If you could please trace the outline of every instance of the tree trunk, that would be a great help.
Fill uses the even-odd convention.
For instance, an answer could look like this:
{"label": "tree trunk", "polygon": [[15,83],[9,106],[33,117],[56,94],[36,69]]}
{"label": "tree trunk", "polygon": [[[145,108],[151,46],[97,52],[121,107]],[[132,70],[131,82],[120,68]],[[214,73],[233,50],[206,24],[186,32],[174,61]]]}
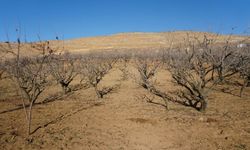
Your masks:
{"label": "tree trunk", "polygon": [[199,109],[200,112],[205,112],[205,111],[207,107],[207,103],[205,99],[204,99],[200,101],[201,105]]}
{"label": "tree trunk", "polygon": [[66,94],[72,90],[66,85],[65,84],[61,84],[61,86],[63,90],[64,94]]}
{"label": "tree trunk", "polygon": [[219,81],[220,82],[222,82],[224,79],[222,71],[223,70],[220,66],[217,70]]}
{"label": "tree trunk", "polygon": [[98,98],[103,98],[103,96],[102,96],[97,88],[98,87],[95,87],[95,91],[96,93]]}
{"label": "tree trunk", "polygon": [[213,66],[211,78],[212,81],[214,81],[214,73],[215,67]]}
{"label": "tree trunk", "polygon": [[248,87],[248,86],[250,82],[247,80],[245,80],[240,90],[240,97],[244,96],[243,95],[243,92],[246,87]]}
{"label": "tree trunk", "polygon": [[250,76],[248,76],[247,79],[247,87],[250,87]]}
{"label": "tree trunk", "polygon": [[164,102],[165,102],[165,106],[166,110],[169,110],[168,101],[166,98],[163,98]]}
{"label": "tree trunk", "polygon": [[34,102],[33,100],[30,104],[29,108],[29,112],[28,123],[28,135],[32,134],[31,133],[31,126],[32,114],[33,102]]}
{"label": "tree trunk", "polygon": [[25,112],[25,116],[27,121],[29,120],[28,117],[28,115],[25,103],[24,99],[22,97],[22,105]]}

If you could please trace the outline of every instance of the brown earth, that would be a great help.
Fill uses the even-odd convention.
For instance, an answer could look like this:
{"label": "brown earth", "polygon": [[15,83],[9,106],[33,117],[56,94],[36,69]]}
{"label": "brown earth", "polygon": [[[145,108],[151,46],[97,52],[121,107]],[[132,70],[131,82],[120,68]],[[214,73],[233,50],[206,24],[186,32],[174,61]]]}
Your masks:
{"label": "brown earth", "polygon": [[[5,81],[5,85],[9,85],[5,92],[1,93],[0,110],[0,149],[61,149],[112,150],[125,149],[146,150],[150,149],[155,150],[175,149],[194,150],[212,150],[221,149],[225,150],[232,149],[237,150],[242,150],[250,149],[250,88],[246,89],[243,98],[237,96],[239,89],[234,90],[229,93],[224,93],[219,90],[222,86],[210,90],[209,99],[209,105],[206,113],[201,113],[193,109],[175,104],[170,104],[170,111],[159,105],[148,103],[142,97],[146,95],[150,96],[146,91],[137,85],[133,78],[126,80],[121,80],[121,73],[118,69],[114,69],[102,80],[102,85],[120,85],[119,88],[105,96],[104,99],[97,99],[93,88],[88,88],[75,91],[54,101],[35,105],[33,111],[32,130],[37,130],[29,137],[26,136],[26,124],[23,109],[12,110],[19,107],[20,101],[17,97],[18,93],[13,92],[14,83],[10,81]],[[174,88],[174,86],[169,79],[169,74],[161,70],[156,77],[158,85],[161,89],[167,91]],[[57,85],[53,85],[47,90],[46,94],[41,96],[39,102],[50,94],[61,92]],[[154,101],[163,104],[160,98],[155,97]]]}
{"label": "brown earth", "polygon": [[174,32],[147,33],[140,32],[136,33],[123,33],[106,36],[93,37],[73,39],[69,40],[61,41],[50,41],[52,47],[57,48],[63,48],[68,51],[78,53],[87,52],[91,52],[95,50],[100,50],[104,51],[109,50],[118,50],[145,49],[145,50],[152,49],[156,49],[174,47],[187,42],[187,40],[193,41],[197,41],[197,39],[202,41],[205,34],[208,38],[212,38],[216,42],[224,42],[228,40],[232,42],[239,42],[250,38],[245,36],[227,35],[220,35],[212,33],[204,32],[180,31],[176,31]]}
{"label": "brown earth", "polygon": [[[224,42],[227,40],[233,43],[235,42],[240,43],[241,41],[250,42],[249,37],[245,36],[229,35],[224,35],[212,33],[204,32],[180,31],[176,31],[174,32],[170,32],[148,33],[143,33],[139,32],[137,33],[123,33],[106,36],[102,36],[82,38],[66,40],[53,40],[49,41],[52,49],[57,51],[57,53],[61,53],[63,51],[68,51],[72,53],[83,53],[96,51],[123,50],[121,51],[128,50],[135,50],[133,49],[147,50],[151,49],[156,50],[163,48],[166,48],[178,46],[181,44],[187,43],[188,40],[197,42],[197,39],[202,41],[205,34],[209,38],[215,40],[216,43]],[[37,43],[23,43],[21,46],[21,56],[29,56],[34,55],[40,53],[32,46]],[[0,43],[0,49],[5,48],[9,49],[9,44],[4,43]],[[12,51],[17,52],[16,44],[10,42],[11,48],[12,46]],[[2,55],[0,50],[0,56]]]}

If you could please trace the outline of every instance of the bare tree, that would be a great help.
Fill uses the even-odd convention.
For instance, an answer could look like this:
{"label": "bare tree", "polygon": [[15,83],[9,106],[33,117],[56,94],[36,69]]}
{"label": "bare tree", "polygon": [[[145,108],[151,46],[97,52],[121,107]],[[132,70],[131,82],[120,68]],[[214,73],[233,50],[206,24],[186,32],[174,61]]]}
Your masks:
{"label": "bare tree", "polygon": [[139,85],[146,89],[149,89],[152,85],[153,84],[152,81],[150,81],[155,75],[160,65],[160,62],[155,61],[147,58],[138,58],[136,63],[136,69],[138,70],[140,77],[139,81]]}
{"label": "bare tree", "polygon": [[[239,43],[245,42],[249,40],[246,38],[240,41],[236,42],[235,43],[231,42],[231,36],[230,36],[224,41],[216,43],[212,40],[214,39],[208,39],[205,35],[203,42],[200,42],[199,45],[201,47],[204,54],[204,58],[206,59],[207,63],[208,64],[212,65],[213,68],[212,73],[212,80],[214,80],[215,84],[220,83],[224,81],[231,82],[230,79],[239,73],[241,78],[243,79],[242,87],[241,88],[240,92],[240,96],[242,96],[242,93],[246,86],[249,85],[250,75],[249,71],[250,61],[250,55],[249,46],[243,47],[238,47]],[[219,79],[215,79],[216,76]]]}
{"label": "bare tree", "polygon": [[233,62],[230,67],[230,68],[232,71],[233,72],[239,72],[241,79],[243,79],[243,83],[241,84],[240,95],[241,97],[243,94],[243,92],[245,88],[250,86],[250,47],[243,47],[245,48],[240,48],[236,51],[234,59],[231,59],[232,63]]}
{"label": "bare tree", "polygon": [[81,73],[84,79],[81,80],[84,80],[93,87],[94,87],[96,93],[98,97],[99,98],[103,98],[103,96],[113,90],[113,88],[111,87],[105,87],[101,89],[98,88],[98,85],[103,78],[112,68],[113,61],[112,59],[96,57],[97,56],[87,56],[87,57],[82,59],[81,64]]}
{"label": "bare tree", "polygon": [[131,58],[131,55],[129,54],[122,54],[118,57],[120,58],[119,61],[120,59],[119,63],[120,67],[119,65],[119,69],[122,73],[122,80],[127,80],[129,76],[129,74],[128,65]]}
{"label": "bare tree", "polygon": [[[8,64],[8,73],[12,75],[14,77],[14,81],[16,81],[19,87],[24,95],[24,99],[22,99],[23,108],[25,112],[26,117],[28,126],[28,134],[32,134],[31,129],[32,111],[33,105],[41,94],[46,88],[48,84],[47,80],[48,74],[47,68],[46,65],[46,60],[48,56],[47,54],[46,56],[47,46],[43,47],[43,50],[41,55],[32,57],[22,57],[20,56],[21,44],[20,40],[18,37],[17,48],[17,52],[16,57],[14,61],[9,61]],[[26,104],[26,99],[28,102],[28,109],[26,109],[27,105]]]}
{"label": "bare tree", "polygon": [[171,52],[173,53],[170,60],[167,68],[170,72],[172,75],[172,77],[176,84],[180,86],[180,88],[176,93],[177,97],[183,101],[184,99],[184,104],[195,108],[200,111],[205,111],[207,107],[207,95],[206,86],[210,79],[208,75],[211,70],[209,66],[204,60],[202,56],[202,53],[186,51],[180,51]]}
{"label": "bare tree", "polygon": [[71,91],[71,89],[69,86],[70,84],[73,80],[78,74],[78,73],[76,70],[77,59],[73,57],[70,53],[63,53],[65,54],[61,54],[57,55],[55,54],[50,57],[49,61],[49,65],[50,71],[52,75],[61,86],[65,94],[66,93]]}
{"label": "bare tree", "polygon": [[[168,103],[169,101],[177,103],[180,103],[174,99],[169,93],[166,93],[161,91],[155,87],[156,82],[155,84],[154,78],[159,68],[162,63],[158,59],[154,58],[148,58],[147,56],[139,55],[141,56],[137,58],[136,63],[136,68],[139,73],[139,78],[137,79],[136,80],[141,87],[142,87],[152,94],[157,96],[163,99],[165,104],[165,108],[168,109]],[[149,100],[147,100],[147,102],[151,103],[155,103],[153,101]]]}
{"label": "bare tree", "polygon": [[202,42],[198,41],[198,45],[196,46],[199,50],[200,48],[204,54],[204,59],[206,59],[207,63],[213,67],[212,74],[212,78],[216,83],[220,83],[224,81],[228,78],[234,75],[239,72],[235,69],[232,69],[231,65],[232,66],[237,63],[235,58],[236,51],[236,47],[237,45],[232,43],[231,40],[231,35],[224,41],[216,41],[216,39],[209,38],[205,35]]}

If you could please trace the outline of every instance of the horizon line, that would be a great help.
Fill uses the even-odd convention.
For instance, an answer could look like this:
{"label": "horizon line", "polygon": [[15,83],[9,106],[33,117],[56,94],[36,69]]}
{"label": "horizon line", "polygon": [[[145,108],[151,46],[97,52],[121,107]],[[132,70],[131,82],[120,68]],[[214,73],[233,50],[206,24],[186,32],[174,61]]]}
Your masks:
{"label": "horizon line", "polygon": [[[146,32],[140,31],[122,32],[117,32],[108,34],[104,34],[89,36],[82,36],[70,38],[63,39],[65,38],[59,38],[59,36],[56,36],[55,39],[49,39],[39,40],[38,34],[37,39],[38,40],[33,40],[29,41],[26,39],[21,38],[22,43],[28,43],[48,41],[55,41],[57,40],[62,41],[73,40],[87,38],[104,37],[117,35],[122,34],[134,34],[138,33],[145,34],[154,34],[165,33],[182,32],[189,32],[200,33],[204,33],[215,34],[223,36],[236,36],[249,37],[250,35],[250,34],[244,33],[226,33],[210,31],[195,30],[191,30],[187,29],[188,30],[182,29],[184,30],[178,30],[160,31],[152,32],[150,31]],[[15,43],[18,41],[14,40],[0,40],[0,43]]]}

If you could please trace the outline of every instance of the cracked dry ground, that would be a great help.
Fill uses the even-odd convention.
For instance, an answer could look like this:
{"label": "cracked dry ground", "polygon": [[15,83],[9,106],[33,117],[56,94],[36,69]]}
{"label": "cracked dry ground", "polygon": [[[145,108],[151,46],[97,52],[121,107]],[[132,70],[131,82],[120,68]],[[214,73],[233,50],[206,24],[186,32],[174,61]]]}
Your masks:
{"label": "cracked dry ground", "polygon": [[[170,104],[170,110],[166,111],[164,107],[157,105],[147,103],[139,96],[148,93],[138,86],[133,80],[119,81],[119,75],[116,76],[112,74],[105,79],[108,84],[116,78],[116,82],[120,84],[120,88],[111,93],[101,100],[96,100],[93,88],[77,91],[70,95],[62,99],[53,102],[35,106],[33,112],[32,128],[34,131],[37,127],[42,126],[29,138],[25,137],[26,125],[24,121],[25,116],[22,109],[0,114],[0,149],[72,149],[107,150],[132,149],[139,150],[182,149],[186,150],[205,149],[250,149],[250,111],[249,94],[242,98],[217,91],[214,91],[209,97],[209,107],[206,113],[200,113],[193,109],[174,104]],[[15,102],[1,101],[1,111],[15,107]],[[161,102],[160,99],[155,98],[155,101]]]}

